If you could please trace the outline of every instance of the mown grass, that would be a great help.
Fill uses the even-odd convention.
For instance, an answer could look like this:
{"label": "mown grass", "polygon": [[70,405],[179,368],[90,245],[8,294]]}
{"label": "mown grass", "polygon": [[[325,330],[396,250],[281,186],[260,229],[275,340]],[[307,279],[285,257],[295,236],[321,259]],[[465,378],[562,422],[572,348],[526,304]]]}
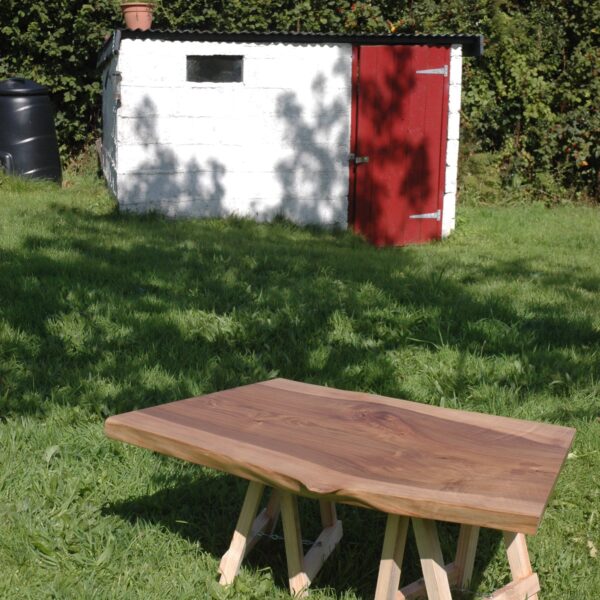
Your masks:
{"label": "mown grass", "polygon": [[[374,249],[348,233],[297,228],[286,223],[259,225],[243,220],[179,221],[118,215],[101,184],[91,177],[73,177],[66,188],[2,179],[0,192],[0,596],[10,598],[287,598],[283,543],[265,540],[258,546],[233,589],[223,590],[215,583],[218,558],[226,548],[244,493],[243,483],[231,477],[107,440],[101,432],[105,415],[277,376],[454,407],[576,426],[577,437],[538,535],[530,539],[531,558],[542,582],[544,597],[590,600],[600,597],[600,314],[600,212],[592,207],[562,206],[550,210],[541,205],[461,208],[457,233],[447,242],[400,249]],[[315,582],[314,598],[367,599],[373,594],[384,526],[382,514],[340,506],[346,536]],[[484,531],[474,584],[476,596],[492,591],[509,579],[498,533]],[[305,538],[315,536],[315,506],[302,502]],[[412,541],[406,557],[407,580],[418,575]],[[448,557],[456,527],[448,525],[441,534]]]}

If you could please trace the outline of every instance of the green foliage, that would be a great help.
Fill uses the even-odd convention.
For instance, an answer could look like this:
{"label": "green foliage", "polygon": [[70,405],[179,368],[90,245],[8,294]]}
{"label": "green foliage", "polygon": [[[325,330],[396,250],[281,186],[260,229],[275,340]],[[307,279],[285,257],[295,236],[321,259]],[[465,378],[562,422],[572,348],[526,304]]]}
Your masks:
{"label": "green foliage", "polygon": [[3,0],[0,4],[0,78],[22,75],[49,87],[56,109],[56,123],[62,157],[78,152],[97,130],[100,110],[100,79],[95,67],[97,53],[102,44],[104,37],[120,20],[113,0],[96,0],[89,2],[82,0],[48,0],[24,2],[17,0]]}
{"label": "green foliage", "polygon": [[377,2],[367,0],[352,2],[348,0],[256,0],[249,2],[245,0],[234,0],[227,2],[219,0],[174,0],[170,2],[163,2],[157,7],[155,23],[159,26],[173,28],[193,28],[224,31],[284,31],[339,32],[346,31],[379,32],[386,30],[386,25]]}
{"label": "green foliage", "polygon": [[[501,181],[507,189],[525,189],[555,201],[567,185],[594,197],[600,197],[600,113],[596,105],[600,95],[599,0],[474,0],[467,2],[460,0],[339,0],[171,0],[157,3],[154,26],[165,28],[191,28],[222,31],[409,32],[435,33],[462,32],[484,33],[486,42],[485,57],[479,61],[465,61],[463,117],[464,139],[470,149],[498,153]],[[100,98],[99,74],[95,70],[95,59],[105,34],[122,23],[115,0],[31,0],[27,6],[14,0],[5,0],[0,6],[0,78],[22,74],[50,87],[57,109],[57,125],[63,157],[74,154],[97,133]]]}
{"label": "green foliage", "polygon": [[486,40],[484,58],[479,61],[467,61],[464,68],[463,111],[463,140],[471,150],[495,151],[499,155],[501,180],[506,188],[524,191],[555,200],[562,195],[564,186],[572,186],[598,199],[600,195],[600,115],[597,104],[600,93],[600,52],[598,48],[600,2],[584,0],[478,0],[470,2],[448,0],[442,3],[433,0],[381,2],[382,14],[399,31],[436,32],[481,32]]}
{"label": "green foliage", "polygon": [[534,184],[536,190],[548,196],[561,185],[571,185],[597,197],[600,192],[598,179],[600,163],[600,116],[596,105],[600,92],[600,54],[595,46],[600,18],[600,3],[554,0],[543,3],[522,1],[520,10],[516,10],[516,3],[498,2],[475,27],[484,32],[487,42],[485,61],[468,66],[465,81],[464,107],[467,137],[473,147],[500,152],[502,178],[506,186],[517,187],[523,184]]}

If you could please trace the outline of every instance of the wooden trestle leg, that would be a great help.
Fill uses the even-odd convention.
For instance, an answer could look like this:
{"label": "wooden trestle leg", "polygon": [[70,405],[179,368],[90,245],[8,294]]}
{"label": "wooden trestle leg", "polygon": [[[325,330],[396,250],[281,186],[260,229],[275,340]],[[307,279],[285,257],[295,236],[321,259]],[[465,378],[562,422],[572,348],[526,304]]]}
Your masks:
{"label": "wooden trestle leg", "polygon": [[[447,574],[449,584],[451,587],[457,585],[461,588],[466,588],[472,576],[474,562],[479,531],[479,528],[467,525],[461,525],[457,546],[455,561],[442,567]],[[424,577],[417,580],[401,588],[396,595],[396,600],[412,600],[427,597],[426,584]],[[429,533],[428,536],[430,540],[432,535],[437,539],[437,532],[435,527],[428,526]],[[435,540],[432,545],[435,547]]]}
{"label": "wooden trestle leg", "polygon": [[334,502],[320,501],[321,517],[323,527],[322,531],[307,553],[303,556],[301,534],[297,502],[297,497],[289,492],[281,492],[281,512],[288,569],[289,582],[291,594],[296,597],[305,597],[308,593],[308,588],[325,561],[338,544],[343,535],[342,522],[337,519]]}
{"label": "wooden trestle leg", "polygon": [[396,600],[400,579],[402,563],[406,541],[409,522],[409,518],[397,515],[388,515],[384,538],[382,554],[375,595],[375,600]]}
{"label": "wooden trestle leg", "polygon": [[514,598],[527,598],[527,600],[538,600],[538,594],[540,587],[537,574],[533,573],[531,566],[527,548],[525,535],[521,533],[507,532],[503,532],[504,540],[513,581],[490,596],[488,600],[511,600]]}
{"label": "wooden trestle leg", "polygon": [[419,554],[427,596],[429,600],[451,600],[450,584],[447,571],[444,564],[437,529],[436,522],[432,520],[413,518],[412,522]]}
{"label": "wooden trestle leg", "polygon": [[468,589],[471,582],[475,559],[480,528],[476,526],[466,525],[461,525],[460,528],[454,564],[455,568],[455,573],[448,573],[452,578],[451,584],[454,581],[458,587],[463,590]]}
{"label": "wooden trestle leg", "polygon": [[250,482],[246,494],[233,537],[229,548],[220,561],[219,572],[221,573],[220,584],[225,585],[231,584],[238,572],[246,552],[247,548],[252,541],[251,534],[259,504],[265,488],[264,484],[254,482]]}
{"label": "wooden trestle leg", "polygon": [[[444,565],[435,521],[415,518],[411,518],[424,578],[398,589],[408,525],[408,517],[389,515],[384,538],[382,557],[374,600],[411,600],[425,597],[429,600],[452,600],[450,586],[457,586],[461,589],[468,589],[472,576],[480,527],[468,525],[461,525],[454,562]],[[513,581],[486,598],[490,600],[537,600],[540,589],[538,577],[531,569],[524,533],[503,532],[511,572]]]}
{"label": "wooden trestle leg", "polygon": [[296,496],[285,491],[282,495],[281,512],[288,572],[290,591],[293,596],[302,597],[306,595],[310,582],[304,566],[301,533],[297,500]]}
{"label": "wooden trestle leg", "polygon": [[307,595],[309,585],[342,537],[342,523],[337,519],[335,503],[327,501],[320,501],[321,518],[323,530],[306,555],[303,555],[297,499],[294,494],[273,489],[267,505],[256,517],[265,486],[259,483],[251,482],[248,487],[242,508],[229,549],[222,557],[219,569],[221,574],[220,583],[227,586],[234,581],[243,559],[255,545],[261,535],[272,533],[280,513],[282,520],[291,594],[300,598]]}
{"label": "wooden trestle leg", "polygon": [[220,580],[220,585],[228,585],[232,583],[239,570],[243,559],[256,544],[261,534],[265,533],[270,534],[275,527],[279,515],[280,505],[280,499],[278,490],[272,490],[268,505],[256,516],[265,485],[255,482],[251,482],[248,487],[242,508],[230,546],[220,561],[219,571],[221,575]]}

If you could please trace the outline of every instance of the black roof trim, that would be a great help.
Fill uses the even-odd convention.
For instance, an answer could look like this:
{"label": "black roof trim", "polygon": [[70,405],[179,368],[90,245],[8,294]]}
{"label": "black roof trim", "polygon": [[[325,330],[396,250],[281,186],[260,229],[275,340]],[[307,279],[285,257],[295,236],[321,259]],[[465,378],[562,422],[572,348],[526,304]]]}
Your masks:
{"label": "black roof trim", "polygon": [[238,32],[234,33],[193,30],[167,30],[153,29],[145,31],[140,30],[118,29],[106,42],[98,58],[98,67],[102,66],[113,54],[117,53],[120,39],[151,39],[181,41],[212,41],[258,43],[334,44],[345,43],[360,45],[446,45],[459,44],[463,46],[463,56],[480,57],[483,53],[483,35],[457,34],[362,34],[292,32],[288,33],[276,32]]}

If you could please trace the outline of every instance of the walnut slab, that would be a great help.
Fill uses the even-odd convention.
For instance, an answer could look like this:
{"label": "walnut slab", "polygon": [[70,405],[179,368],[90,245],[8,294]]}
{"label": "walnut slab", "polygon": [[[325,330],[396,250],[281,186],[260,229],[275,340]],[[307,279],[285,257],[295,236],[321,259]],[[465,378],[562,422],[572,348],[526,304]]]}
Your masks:
{"label": "walnut slab", "polygon": [[380,510],[386,513],[461,523],[523,533],[535,533],[575,433],[571,428],[437,407],[375,395],[340,390],[282,379],[275,379],[114,416],[106,419],[105,430],[109,437],[220,470],[293,493]]}

